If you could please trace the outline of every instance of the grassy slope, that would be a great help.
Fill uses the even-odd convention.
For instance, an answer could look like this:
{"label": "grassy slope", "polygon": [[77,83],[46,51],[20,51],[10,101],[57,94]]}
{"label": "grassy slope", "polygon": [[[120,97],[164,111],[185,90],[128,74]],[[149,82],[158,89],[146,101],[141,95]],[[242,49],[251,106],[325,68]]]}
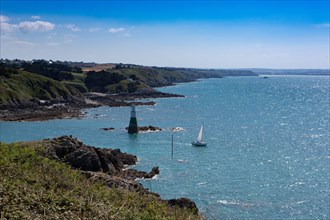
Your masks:
{"label": "grassy slope", "polygon": [[139,79],[145,83],[152,87],[168,85],[174,83],[185,82],[195,80],[199,78],[218,78],[228,76],[255,76],[258,75],[250,71],[244,70],[218,70],[196,69],[174,68],[168,68],[146,67],[135,67],[133,68],[119,69],[118,72],[128,77],[131,75],[135,75]]}
{"label": "grassy slope", "polygon": [[50,160],[39,155],[37,148],[23,147],[16,144],[0,144],[0,218],[9,219],[119,219],[200,219],[201,217],[193,214],[189,211],[172,207],[170,208],[156,197],[151,195],[145,196],[140,196],[139,194],[122,190],[109,188],[102,185],[102,183],[93,183],[88,181],[79,171],[70,169],[67,165]]}
{"label": "grassy slope", "polygon": [[19,74],[12,74],[8,77],[0,76],[0,103],[15,102],[23,100],[29,100],[33,98],[45,99],[45,100],[62,97],[66,98],[77,95],[80,95],[80,92],[76,89],[63,83],[51,79],[47,77],[24,71],[19,71]]}
{"label": "grassy slope", "polygon": [[[70,81],[64,81],[60,82],[40,75],[23,71],[19,71],[19,74],[10,74],[9,78],[3,75],[0,75],[0,103],[17,102],[24,100],[29,100],[33,98],[44,99],[48,100],[49,99],[57,98],[61,96],[65,98],[84,93],[89,91],[85,84],[86,74],[76,73],[72,73],[74,79]],[[204,78],[230,76],[253,75],[253,72],[244,70],[210,70],[194,69],[172,68],[142,67],[144,66],[133,66],[129,68],[117,69],[108,69],[109,72],[115,72],[128,78],[129,78],[133,75],[138,78],[138,83],[136,85],[138,90],[152,90],[152,87],[163,86],[169,85],[175,83],[191,81],[200,78]],[[130,81],[126,80],[122,80],[121,82],[105,86],[102,90],[110,93],[114,93],[118,92],[118,86],[120,92],[128,92],[128,85]],[[106,64],[104,68],[108,67]]]}
{"label": "grassy slope", "polygon": [[150,67],[137,67],[135,68],[119,69],[117,71],[127,77],[134,75],[141,81],[152,87],[168,85],[168,84],[182,82],[190,81],[199,78],[197,77],[202,77],[202,75],[194,72],[192,71],[187,72],[177,69],[154,68]]}

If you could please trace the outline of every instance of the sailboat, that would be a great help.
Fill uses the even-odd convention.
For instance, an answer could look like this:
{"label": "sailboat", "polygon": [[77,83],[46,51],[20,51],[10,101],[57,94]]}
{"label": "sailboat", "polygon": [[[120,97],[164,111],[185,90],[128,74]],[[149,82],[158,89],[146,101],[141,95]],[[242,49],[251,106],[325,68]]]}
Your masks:
{"label": "sailboat", "polygon": [[207,143],[202,141],[203,131],[203,124],[201,127],[196,141],[193,141],[192,144],[194,146],[202,146],[200,147],[205,146],[207,145]]}

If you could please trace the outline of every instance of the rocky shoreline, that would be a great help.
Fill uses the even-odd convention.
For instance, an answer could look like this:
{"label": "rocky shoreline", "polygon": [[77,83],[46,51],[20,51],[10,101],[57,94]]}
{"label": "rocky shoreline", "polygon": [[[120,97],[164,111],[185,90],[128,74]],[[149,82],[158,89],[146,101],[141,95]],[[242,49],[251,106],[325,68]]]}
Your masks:
{"label": "rocky shoreline", "polygon": [[83,117],[84,113],[82,110],[88,108],[92,108],[102,106],[118,107],[136,105],[154,105],[155,101],[142,101],[137,99],[157,98],[184,97],[184,96],[175,94],[165,93],[154,91],[145,91],[147,92],[115,94],[93,93],[87,93],[82,97],[74,97],[65,100],[63,99],[43,100],[35,99],[27,101],[23,101],[18,103],[0,104],[0,121],[42,121],[55,119],[74,118],[78,118]]}
{"label": "rocky shoreline", "polygon": [[142,196],[147,194],[155,196],[170,206],[178,206],[182,208],[187,208],[198,212],[196,204],[189,199],[185,198],[166,200],[160,198],[159,194],[150,191],[137,182],[136,179],[150,179],[161,172],[158,167],[153,167],[149,173],[129,168],[126,167],[137,163],[137,157],[133,155],[121,152],[120,149],[100,148],[89,146],[71,136],[62,136],[51,139],[45,139],[41,141],[20,143],[23,146],[42,146],[38,148],[44,156],[50,159],[65,163],[69,165],[74,169],[80,170],[85,177],[93,182],[101,182],[110,187],[121,188],[130,191],[139,193]]}

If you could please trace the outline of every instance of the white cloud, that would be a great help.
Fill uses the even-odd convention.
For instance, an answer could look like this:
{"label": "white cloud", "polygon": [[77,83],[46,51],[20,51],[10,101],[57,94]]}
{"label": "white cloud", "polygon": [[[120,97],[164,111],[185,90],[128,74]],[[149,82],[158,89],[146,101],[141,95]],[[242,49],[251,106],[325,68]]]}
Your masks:
{"label": "white cloud", "polygon": [[68,24],[64,26],[68,29],[69,29],[74,32],[78,32],[81,31],[80,28],[73,24]]}
{"label": "white cloud", "polygon": [[0,27],[1,35],[11,32],[13,32],[17,27],[18,26],[14,25],[7,23],[9,20],[10,19],[6,16],[2,15],[0,15]]}
{"label": "white cloud", "polygon": [[48,42],[47,45],[50,46],[57,46],[61,45],[61,43],[55,42]]}
{"label": "white cloud", "polygon": [[[34,22],[28,21],[24,21],[17,24],[12,24],[8,23],[9,19],[7,16],[1,15],[0,16],[0,28],[2,33],[4,34],[20,30],[24,32],[44,32],[52,30],[55,28],[55,24],[45,21],[32,21]],[[41,17],[35,16],[30,17],[33,18],[39,18]]]}
{"label": "white cloud", "polygon": [[319,28],[330,28],[330,23],[325,23],[321,24],[317,24],[316,26]]}
{"label": "white cloud", "polygon": [[9,19],[7,16],[1,15],[0,15],[0,23],[4,23],[10,20]]}
{"label": "white cloud", "polygon": [[95,28],[90,28],[89,27],[88,32],[94,33],[92,32],[97,32],[101,30],[102,29],[97,27]]}
{"label": "white cloud", "polygon": [[13,41],[12,43],[18,46],[23,46],[30,47],[35,46],[35,43],[34,43],[27,41],[19,40],[15,40],[17,41]]}
{"label": "white cloud", "polygon": [[116,33],[125,31],[125,29],[123,28],[111,28],[107,31],[111,33]]}
{"label": "white cloud", "polygon": [[71,43],[76,36],[77,35],[69,34],[65,34],[63,38],[64,38],[64,43]]}
{"label": "white cloud", "polygon": [[25,21],[24,22],[20,22],[18,25],[18,28],[23,31],[28,32],[46,32],[54,29],[55,28],[55,24],[49,22],[43,21],[37,21],[33,22]]}
{"label": "white cloud", "polygon": [[36,46],[36,44],[32,42],[24,40],[21,40],[15,37],[7,36],[9,35],[5,36],[7,35],[2,35],[1,38],[2,43],[5,45],[16,46],[31,47]]}
{"label": "white cloud", "polygon": [[17,28],[18,26],[14,24],[4,23],[1,22],[0,25],[0,29],[2,33],[7,33],[14,32]]}
{"label": "white cloud", "polygon": [[50,33],[47,37],[48,39],[52,39],[57,36],[57,33]]}
{"label": "white cloud", "polygon": [[33,15],[35,16],[31,16],[31,19],[36,19],[34,20],[41,19],[41,16]]}

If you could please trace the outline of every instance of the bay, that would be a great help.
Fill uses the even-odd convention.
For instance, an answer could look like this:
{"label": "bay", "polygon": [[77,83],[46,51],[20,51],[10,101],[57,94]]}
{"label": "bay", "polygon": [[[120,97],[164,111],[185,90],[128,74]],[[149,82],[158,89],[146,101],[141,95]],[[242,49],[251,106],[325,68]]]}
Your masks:
{"label": "bay", "polygon": [[[154,166],[160,166],[160,175],[150,181],[140,181],[150,190],[158,193],[165,199],[188,197],[196,202],[201,212],[208,218],[221,219],[329,219],[330,195],[330,96],[330,78],[326,76],[277,76],[268,78],[256,77],[230,77],[219,79],[207,79],[158,89],[161,91],[185,95],[185,98],[176,98],[156,99],[156,106],[140,106],[136,108],[139,125],[151,125],[163,128],[161,132],[141,133],[137,135],[127,135],[125,128],[129,123],[130,108],[124,107],[117,108],[105,107],[86,109],[86,116],[81,119],[69,119],[40,122],[0,122],[0,141],[5,142],[36,140],[64,135],[73,135],[87,144],[99,147],[119,148],[123,151],[139,156],[139,162],[134,168],[149,171]],[[194,147],[189,143],[196,138],[201,124],[204,124],[206,147]],[[172,134],[174,139],[174,156],[171,160],[171,138]],[[104,131],[99,128],[114,127],[115,131]],[[170,131],[176,127],[184,128],[182,131]]]}

